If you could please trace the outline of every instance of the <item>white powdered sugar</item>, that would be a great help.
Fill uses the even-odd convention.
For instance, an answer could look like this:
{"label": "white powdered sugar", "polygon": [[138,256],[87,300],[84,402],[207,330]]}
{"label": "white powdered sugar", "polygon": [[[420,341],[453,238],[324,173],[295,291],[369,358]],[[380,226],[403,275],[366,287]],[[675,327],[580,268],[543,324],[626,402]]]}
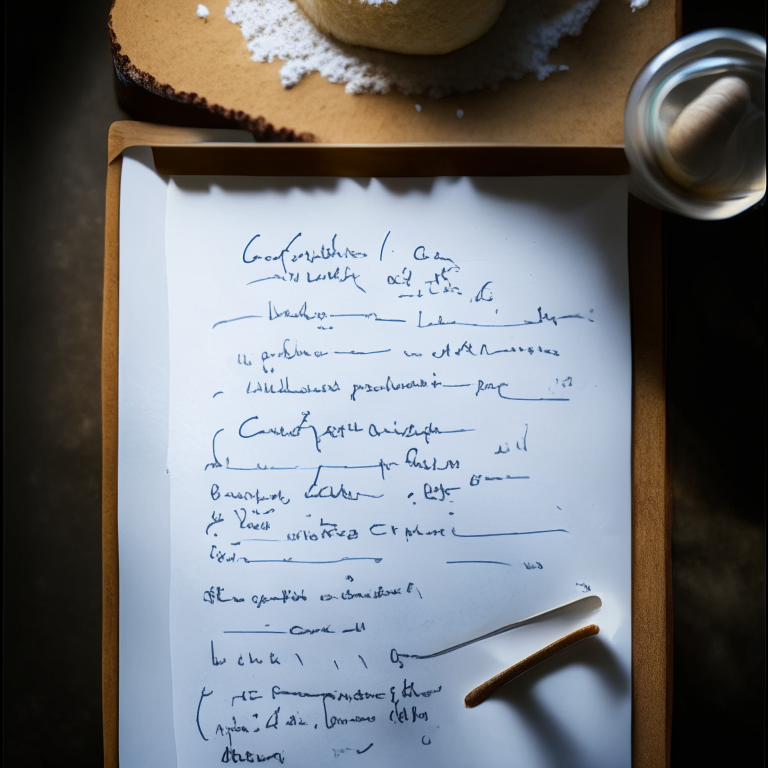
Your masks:
{"label": "white powdered sugar", "polygon": [[[239,25],[254,60],[260,62],[285,61],[279,72],[283,86],[289,89],[315,70],[332,83],[344,83],[348,93],[386,93],[394,89],[406,95],[425,94],[434,98],[486,88],[495,89],[506,79],[518,79],[529,73],[542,80],[554,72],[565,70],[568,66],[549,64],[549,55],[563,37],[578,35],[600,0],[509,0],[498,21],[490,31],[477,41],[452,53],[436,56],[411,56],[344,44],[318,30],[292,0],[231,0],[225,12],[227,19]],[[632,11],[646,4],[648,0],[631,0]]]}

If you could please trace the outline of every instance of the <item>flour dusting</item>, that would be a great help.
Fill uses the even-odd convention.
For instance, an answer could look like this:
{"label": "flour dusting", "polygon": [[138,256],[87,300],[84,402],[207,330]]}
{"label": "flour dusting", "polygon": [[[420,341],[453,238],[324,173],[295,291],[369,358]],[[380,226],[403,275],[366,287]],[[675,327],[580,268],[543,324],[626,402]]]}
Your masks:
{"label": "flour dusting", "polygon": [[[554,72],[567,69],[566,65],[549,64],[549,55],[563,37],[579,35],[600,0],[509,0],[498,21],[490,31],[474,43],[448,54],[436,56],[417,56],[393,53],[345,44],[319,31],[298,7],[294,0],[230,0],[224,16],[239,25],[254,60],[261,62],[284,61],[280,74],[282,85],[289,89],[315,70],[332,83],[344,83],[348,93],[386,93],[394,89],[406,95],[424,94],[435,98],[487,88],[496,90],[505,79],[519,79],[529,72],[541,81]],[[648,0],[631,0],[632,11],[646,4]]]}

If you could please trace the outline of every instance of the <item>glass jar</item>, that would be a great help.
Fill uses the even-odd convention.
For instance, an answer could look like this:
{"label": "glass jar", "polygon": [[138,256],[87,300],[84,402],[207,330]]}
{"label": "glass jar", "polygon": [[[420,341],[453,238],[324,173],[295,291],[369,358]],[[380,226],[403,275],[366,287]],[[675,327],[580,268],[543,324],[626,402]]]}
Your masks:
{"label": "glass jar", "polygon": [[[656,206],[694,218],[711,220],[731,217],[759,202],[765,194],[766,183],[764,86],[765,82],[766,40],[758,35],[736,29],[710,29],[683,37],[656,55],[638,75],[629,93],[624,120],[625,150],[631,166],[630,189],[635,195]],[[742,115],[725,144],[712,153],[714,168],[704,179],[687,180],[674,172],[675,162],[668,144],[668,131],[683,110],[723,76],[739,76],[749,87],[749,98]]]}

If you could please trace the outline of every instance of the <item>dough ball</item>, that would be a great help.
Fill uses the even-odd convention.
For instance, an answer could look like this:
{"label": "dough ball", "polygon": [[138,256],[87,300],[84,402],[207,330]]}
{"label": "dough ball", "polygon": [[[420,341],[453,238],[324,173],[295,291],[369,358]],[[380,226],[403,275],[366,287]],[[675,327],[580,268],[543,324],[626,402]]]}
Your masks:
{"label": "dough ball", "polygon": [[477,39],[491,28],[498,18],[507,0],[297,0],[298,4],[318,28],[343,42],[407,54],[444,54],[462,47]]}

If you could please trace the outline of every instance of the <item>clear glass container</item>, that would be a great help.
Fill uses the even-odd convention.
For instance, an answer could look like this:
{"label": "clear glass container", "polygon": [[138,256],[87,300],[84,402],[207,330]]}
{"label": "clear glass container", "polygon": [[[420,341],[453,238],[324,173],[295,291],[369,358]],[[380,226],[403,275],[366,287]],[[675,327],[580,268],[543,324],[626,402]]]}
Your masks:
{"label": "clear glass container", "polygon": [[[721,219],[733,216],[759,202],[765,194],[766,181],[765,134],[765,82],[766,40],[758,35],[735,29],[711,29],[689,35],[680,39],[654,57],[639,74],[629,93],[624,120],[625,148],[631,167],[630,189],[635,195],[656,206],[698,219]],[[667,132],[681,112],[715,82],[726,75],[737,75],[749,85],[750,99],[745,111],[720,153],[714,171],[703,180],[692,183],[681,183],[680,177],[670,171],[674,164],[667,142]]]}

